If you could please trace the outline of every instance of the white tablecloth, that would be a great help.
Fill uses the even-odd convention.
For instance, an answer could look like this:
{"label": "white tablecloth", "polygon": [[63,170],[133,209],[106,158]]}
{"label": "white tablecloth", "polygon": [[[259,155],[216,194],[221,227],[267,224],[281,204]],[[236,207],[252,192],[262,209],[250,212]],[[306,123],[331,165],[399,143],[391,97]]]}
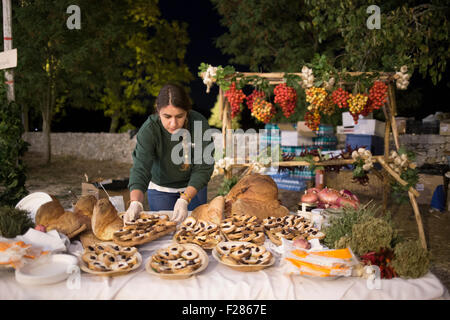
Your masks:
{"label": "white tablecloth", "polygon": [[115,277],[101,277],[81,272],[81,279],[79,288],[69,285],[67,281],[49,285],[34,286],[21,284],[16,281],[14,272],[8,271],[0,271],[0,299],[108,299],[197,300],[284,300],[327,299],[450,299],[448,292],[439,280],[431,272],[419,279],[401,279],[381,280],[379,289],[371,287],[365,279],[352,277],[331,280],[313,279],[300,276],[284,276],[278,261],[272,267],[256,272],[238,272],[218,263],[208,251],[209,263],[207,268],[202,272],[190,278],[181,280],[165,280],[147,273],[145,269],[145,262],[156,249],[169,245],[171,237],[167,236],[138,248],[143,258],[143,263],[140,268],[126,275]]}

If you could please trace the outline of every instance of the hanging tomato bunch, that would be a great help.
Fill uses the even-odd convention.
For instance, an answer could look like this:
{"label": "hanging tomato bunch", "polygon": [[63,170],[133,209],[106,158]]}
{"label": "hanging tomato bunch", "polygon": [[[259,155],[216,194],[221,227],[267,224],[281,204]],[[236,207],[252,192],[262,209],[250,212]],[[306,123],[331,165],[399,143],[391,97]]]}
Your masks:
{"label": "hanging tomato bunch", "polygon": [[372,87],[370,88],[369,93],[368,101],[367,105],[362,114],[366,116],[375,110],[377,110],[381,108],[387,101],[387,93],[388,87],[384,82],[380,81],[375,81]]}
{"label": "hanging tomato bunch", "polygon": [[340,86],[339,88],[332,92],[332,99],[335,104],[341,109],[343,108],[347,108],[348,106],[349,93],[342,88]]}
{"label": "hanging tomato bunch", "polygon": [[274,100],[275,103],[279,104],[283,111],[284,117],[289,118],[293,114],[296,106],[297,100],[297,93],[295,89],[286,85],[286,83],[281,83],[274,88],[275,99]]}
{"label": "hanging tomato bunch", "polygon": [[270,122],[271,118],[272,119],[276,112],[276,110],[272,103],[269,102],[265,100],[261,97],[256,97],[253,101],[253,103],[251,115],[253,116],[258,120],[266,124]]}
{"label": "hanging tomato bunch", "polygon": [[259,97],[261,98],[265,98],[265,95],[264,91],[262,91],[255,89],[250,95],[246,97],[246,101],[247,107],[248,107],[250,111],[252,111],[253,105],[255,98]]}
{"label": "hanging tomato bunch", "polygon": [[309,128],[314,131],[317,131],[319,128],[319,126],[321,118],[320,114],[317,112],[311,112],[307,111],[304,118],[305,122],[305,125]]}
{"label": "hanging tomato bunch", "polygon": [[241,105],[245,98],[246,97],[242,90],[237,90],[236,87],[236,82],[232,82],[229,89],[225,93],[225,95],[229,102],[231,107],[231,118],[234,118],[241,110]]}

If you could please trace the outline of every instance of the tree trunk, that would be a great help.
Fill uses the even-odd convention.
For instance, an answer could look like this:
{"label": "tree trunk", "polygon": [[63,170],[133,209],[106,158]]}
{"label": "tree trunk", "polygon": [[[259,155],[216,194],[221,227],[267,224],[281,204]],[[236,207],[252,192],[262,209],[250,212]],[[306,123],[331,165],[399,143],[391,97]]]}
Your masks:
{"label": "tree trunk", "polygon": [[116,133],[118,129],[120,118],[116,111],[113,116],[110,118],[112,119],[109,131],[109,133]]}
{"label": "tree trunk", "polygon": [[50,136],[51,130],[51,119],[49,107],[51,107],[47,104],[43,106],[42,107],[41,111],[42,115],[42,119],[43,123],[42,128],[42,136],[44,147],[44,160],[46,164],[50,164],[51,162],[51,140]]}
{"label": "tree trunk", "polygon": [[29,118],[28,109],[28,105],[25,104],[22,109],[22,121],[24,129],[24,132],[29,132]]}

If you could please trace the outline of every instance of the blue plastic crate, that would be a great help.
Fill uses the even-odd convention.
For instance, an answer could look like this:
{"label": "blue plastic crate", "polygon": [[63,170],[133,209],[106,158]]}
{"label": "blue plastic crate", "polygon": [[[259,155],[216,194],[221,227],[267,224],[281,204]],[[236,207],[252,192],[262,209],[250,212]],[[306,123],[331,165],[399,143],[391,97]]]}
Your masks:
{"label": "blue plastic crate", "polygon": [[384,139],[381,137],[373,135],[365,135],[351,134],[346,135],[346,146],[351,146],[352,149],[363,147],[371,151],[372,155],[384,155]]}

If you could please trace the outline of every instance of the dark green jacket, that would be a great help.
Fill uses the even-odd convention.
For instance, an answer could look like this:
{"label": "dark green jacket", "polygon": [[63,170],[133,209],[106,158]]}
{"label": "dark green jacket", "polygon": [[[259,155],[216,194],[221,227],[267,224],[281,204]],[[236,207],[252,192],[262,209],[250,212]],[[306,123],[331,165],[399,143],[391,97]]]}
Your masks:
{"label": "dark green jacket", "polygon": [[[206,150],[211,151],[210,155],[214,156],[214,150],[212,138],[207,141],[203,141],[203,134],[209,127],[206,118],[196,111],[191,110],[188,115],[188,122],[187,129],[190,133],[191,137],[191,142],[194,146],[188,145],[190,156],[190,167],[185,171],[181,171],[181,164],[175,164],[172,160],[172,148],[178,151],[179,159],[181,159],[182,154],[181,142],[177,141],[171,141],[171,134],[164,128],[158,115],[156,114],[151,115],[141,127],[137,135],[137,143],[132,155],[133,161],[133,166],[130,171],[129,183],[128,187],[130,191],[138,189],[146,193],[150,181],[160,186],[172,188],[181,188],[189,186],[193,186],[199,191],[208,184],[214,168],[214,164],[206,164],[203,158],[199,159],[199,151],[194,151],[196,142],[202,145],[201,153]],[[201,136],[199,135],[200,131],[194,132],[194,121],[201,121],[202,125]]]}

